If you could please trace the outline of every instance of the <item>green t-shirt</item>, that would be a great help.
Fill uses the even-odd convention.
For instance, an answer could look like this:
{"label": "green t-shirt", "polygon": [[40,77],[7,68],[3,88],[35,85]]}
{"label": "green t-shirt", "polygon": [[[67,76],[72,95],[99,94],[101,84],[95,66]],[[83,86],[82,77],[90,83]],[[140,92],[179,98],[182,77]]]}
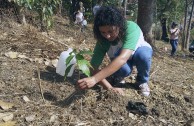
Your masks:
{"label": "green t-shirt", "polygon": [[[131,21],[127,21],[127,25],[126,36],[123,40],[122,48],[125,49],[135,50],[138,40],[140,36],[141,29],[139,27],[136,23]],[[107,41],[102,41],[104,42],[97,42],[95,47],[94,50],[93,55],[91,60],[91,64],[95,69],[99,67],[101,64],[103,60],[105,55],[109,49],[111,45],[111,42]]]}

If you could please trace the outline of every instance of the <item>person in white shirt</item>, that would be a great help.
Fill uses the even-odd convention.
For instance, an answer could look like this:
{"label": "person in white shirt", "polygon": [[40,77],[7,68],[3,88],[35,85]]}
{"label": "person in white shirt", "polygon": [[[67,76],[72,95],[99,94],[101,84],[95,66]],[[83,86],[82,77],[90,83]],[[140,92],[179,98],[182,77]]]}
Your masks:
{"label": "person in white shirt", "polygon": [[179,25],[174,22],[172,22],[170,32],[170,43],[172,47],[171,54],[171,56],[175,56],[174,55],[177,49],[178,43],[178,37],[180,30],[177,26]]}
{"label": "person in white shirt", "polygon": [[84,19],[83,13],[78,10],[76,14],[76,19],[75,17],[76,21],[75,19],[75,24],[81,24]]}
{"label": "person in white shirt", "polygon": [[83,32],[83,31],[87,25],[87,22],[85,18],[84,17],[83,13],[78,10],[76,14],[76,19],[74,23],[80,26],[81,26],[81,32]]}

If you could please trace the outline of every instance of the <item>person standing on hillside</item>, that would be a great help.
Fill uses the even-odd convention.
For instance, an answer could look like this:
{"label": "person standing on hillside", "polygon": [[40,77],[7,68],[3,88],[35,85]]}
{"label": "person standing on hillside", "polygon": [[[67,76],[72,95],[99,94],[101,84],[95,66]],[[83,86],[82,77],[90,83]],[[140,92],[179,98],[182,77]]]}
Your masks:
{"label": "person standing on hillside", "polygon": [[170,43],[172,48],[171,52],[171,56],[175,56],[174,55],[177,49],[178,43],[178,36],[180,31],[178,27],[177,26],[179,25],[174,22],[172,22],[170,32]]}
{"label": "person standing on hillside", "polygon": [[[134,22],[130,21],[126,21],[122,12],[118,8],[110,6],[102,6],[96,15],[94,21],[94,25],[93,27],[94,37],[98,40],[94,49],[94,53],[91,60],[91,64],[94,70],[92,70],[93,76],[85,78],[78,80],[78,86],[82,89],[86,89],[92,87],[98,83],[102,85],[105,89],[109,90],[113,90],[115,92],[120,94],[124,94],[124,91],[120,88],[115,87],[110,83],[105,79],[111,75],[115,78],[126,77],[130,75],[132,71],[134,64],[136,67],[138,72],[136,80],[137,80],[137,85],[141,92],[143,96],[149,96],[150,92],[150,89],[148,85],[150,68],[151,67],[152,55],[153,51],[151,46],[144,40],[143,34],[139,26]],[[103,59],[107,53],[111,60],[110,64],[100,70],[99,67],[102,63]]]}
{"label": "person standing on hillside", "polygon": [[103,3],[102,0],[98,0],[97,4],[93,7],[93,15],[95,16],[98,10],[99,10]]}

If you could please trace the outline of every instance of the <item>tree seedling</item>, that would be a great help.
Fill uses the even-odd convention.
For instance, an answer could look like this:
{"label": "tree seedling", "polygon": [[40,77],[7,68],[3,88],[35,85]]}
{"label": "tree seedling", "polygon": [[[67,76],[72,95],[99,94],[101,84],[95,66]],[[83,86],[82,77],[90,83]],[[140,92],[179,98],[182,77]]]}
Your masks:
{"label": "tree seedling", "polygon": [[[89,77],[90,75],[90,68],[93,68],[90,63],[89,61],[84,58],[84,55],[91,55],[94,53],[90,50],[82,50],[77,52],[77,51],[75,48],[73,51],[69,53],[69,55],[66,60],[65,63],[67,67],[65,71],[64,80],[66,80],[66,78],[71,69],[74,64],[70,64],[71,60],[75,57],[77,66],[79,70],[81,70],[85,75]],[[80,79],[80,75],[79,73],[79,77]]]}

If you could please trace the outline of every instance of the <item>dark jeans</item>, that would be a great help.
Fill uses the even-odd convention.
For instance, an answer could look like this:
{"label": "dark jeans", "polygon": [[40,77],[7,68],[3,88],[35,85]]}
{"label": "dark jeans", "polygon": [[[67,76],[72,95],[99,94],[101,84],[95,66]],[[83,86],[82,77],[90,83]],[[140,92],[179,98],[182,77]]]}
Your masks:
{"label": "dark jeans", "polygon": [[170,43],[172,47],[171,54],[172,57],[174,55],[177,49],[178,41],[178,39],[172,40],[171,38]]}

